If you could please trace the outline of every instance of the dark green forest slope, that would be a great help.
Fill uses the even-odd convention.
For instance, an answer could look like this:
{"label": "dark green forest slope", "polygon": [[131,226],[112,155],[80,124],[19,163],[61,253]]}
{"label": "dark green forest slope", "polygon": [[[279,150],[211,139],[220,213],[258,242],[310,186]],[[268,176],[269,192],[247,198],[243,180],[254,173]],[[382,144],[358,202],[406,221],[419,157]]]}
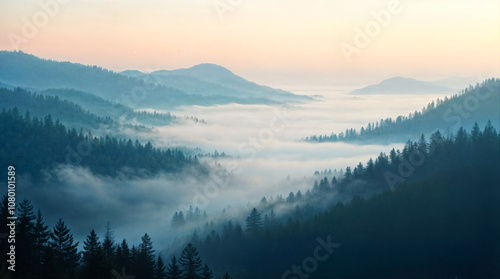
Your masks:
{"label": "dark green forest slope", "polygon": [[21,88],[11,90],[4,88],[0,88],[0,109],[12,109],[16,107],[21,111],[30,111],[32,116],[43,117],[49,114],[54,118],[72,127],[83,128],[99,128],[100,125],[105,125],[110,128],[117,127],[119,123],[123,125],[137,125],[160,126],[175,123],[177,117],[167,113],[162,113],[136,112],[131,108],[123,105],[110,102],[94,95],[75,90],[63,89],[55,89],[42,91],[38,94],[27,91]]}
{"label": "dark green forest slope", "polygon": [[4,88],[0,88],[0,108],[8,110],[16,108],[22,112],[29,111],[31,116],[42,118],[50,113],[53,118],[58,119],[74,127],[99,128],[99,126],[104,125],[110,126],[114,125],[114,121],[108,117],[100,117],[83,109],[81,106],[75,103],[60,99],[59,97],[39,95],[31,93],[23,89],[19,88],[12,90]]}
{"label": "dark green forest slope", "polygon": [[[83,254],[79,253],[69,229],[61,219],[50,232],[39,214],[35,215],[28,201],[22,202],[19,209],[18,238],[27,240],[18,246],[20,264],[34,267],[15,274],[13,278],[29,278],[34,274],[40,278],[108,278],[123,267],[138,279],[171,278],[214,278],[212,274],[224,274],[227,270],[236,278],[449,278],[496,278],[500,276],[500,180],[500,136],[490,123],[482,130],[476,124],[468,134],[463,128],[456,135],[444,137],[438,132],[431,135],[429,144],[423,137],[419,142],[408,142],[402,152],[391,151],[389,157],[383,153],[376,159],[346,170],[343,177],[326,178],[305,194],[269,202],[262,201],[243,219],[228,220],[220,230],[208,224],[189,237],[191,243],[182,251],[169,251],[183,260],[170,257],[169,265],[155,255],[150,237],[145,234],[140,245],[130,247],[125,240],[118,244],[106,234],[101,243],[92,230],[84,244]],[[2,139],[1,159],[13,152],[8,140],[17,141],[28,132],[34,136],[30,140],[44,139],[45,147],[35,143],[36,149],[13,148],[17,156],[26,156],[21,161],[29,162],[30,154],[41,154],[35,158],[45,159],[47,151],[64,159],[56,149],[66,143],[91,142],[101,156],[88,155],[92,160],[103,161],[114,170],[119,170],[121,166],[112,154],[135,159],[129,164],[142,166],[161,165],[164,158],[166,171],[177,171],[170,163],[174,160],[176,166],[196,164],[196,160],[182,159],[182,153],[156,150],[149,145],[135,145],[130,141],[102,138],[98,139],[79,135],[73,130],[69,131],[49,117],[42,120],[23,117],[14,111],[5,111],[0,114],[1,128],[7,132]],[[349,192],[360,184],[385,191],[368,198],[356,196],[349,202],[333,203],[318,211],[318,202],[340,193]],[[7,215],[5,198],[0,209],[3,216]],[[32,170],[35,165],[25,165],[18,168]],[[105,168],[94,172],[112,175]],[[295,210],[278,212],[284,206]],[[169,273],[178,273],[180,277],[172,277]],[[82,158],[81,165],[87,164],[86,158]],[[6,245],[0,245],[6,251]]]}
{"label": "dark green forest slope", "polygon": [[[126,239],[116,241],[108,224],[106,231],[102,239],[97,234],[93,227],[83,242],[83,249],[79,249],[79,242],[75,241],[71,228],[61,219],[50,229],[45,222],[40,209],[35,213],[33,205],[30,200],[22,200],[16,209],[19,217],[15,222],[15,227],[12,231],[6,226],[0,227],[0,240],[9,235],[15,235],[15,249],[6,241],[0,241],[0,279],[31,279],[35,278],[44,279],[134,279],[215,279],[214,274],[208,265],[203,263],[196,248],[191,244],[186,245],[177,258],[173,256],[167,265],[161,255],[156,255],[151,237],[146,233],[141,237],[141,243],[130,246]],[[8,198],[6,194],[0,201],[0,218],[5,219],[12,216]],[[232,279],[226,271],[216,278]],[[16,169],[10,169],[14,174]]]}
{"label": "dark green forest slope", "polygon": [[68,129],[57,120],[54,121],[50,115],[43,118],[31,117],[28,112],[23,116],[19,114],[18,109],[8,110],[3,110],[0,115],[0,162],[1,168],[7,168],[8,164],[13,164],[20,170],[20,174],[30,174],[34,180],[43,179],[43,170],[49,170],[60,164],[80,166],[89,168],[95,174],[115,176],[120,174],[144,176],[148,176],[163,172],[178,172],[188,167],[193,167],[202,172],[204,168],[198,163],[197,159],[186,155],[182,152],[174,149],[161,150],[153,147],[151,143],[141,144],[137,141],[108,137],[95,137],[91,135],[86,135],[74,129]]}
{"label": "dark green forest slope", "polygon": [[[191,241],[199,248],[200,254],[216,271],[227,267],[238,278],[281,278],[286,279],[315,278],[500,278],[500,171],[500,137],[490,124],[482,132],[476,125],[469,134],[462,129],[455,136],[444,138],[438,133],[433,134],[431,143],[408,143],[405,152],[397,154],[393,157],[380,160],[373,165],[367,164],[346,172],[343,178],[333,179],[333,186],[327,179],[321,188],[299,197],[275,202],[271,205],[262,203],[250,212],[246,220],[234,220],[228,222],[221,231],[203,229],[191,237]],[[386,187],[386,191],[366,199],[356,195],[350,202],[331,204],[327,209],[308,217],[308,211],[314,211],[318,199],[328,199],[329,192],[346,191],[360,183],[365,183],[369,187]],[[269,211],[289,202],[296,209],[286,215],[289,220],[281,222]],[[246,230],[238,223],[246,221]]]}
{"label": "dark green forest slope", "polygon": [[50,89],[39,92],[43,95],[56,96],[62,99],[68,100],[80,105],[90,112],[100,116],[107,116],[115,120],[129,121],[134,120],[140,124],[156,126],[167,125],[174,123],[177,119],[177,117],[168,113],[160,113],[156,112],[152,113],[134,111],[131,107],[116,103],[111,102],[95,95],[76,90],[66,89]]}

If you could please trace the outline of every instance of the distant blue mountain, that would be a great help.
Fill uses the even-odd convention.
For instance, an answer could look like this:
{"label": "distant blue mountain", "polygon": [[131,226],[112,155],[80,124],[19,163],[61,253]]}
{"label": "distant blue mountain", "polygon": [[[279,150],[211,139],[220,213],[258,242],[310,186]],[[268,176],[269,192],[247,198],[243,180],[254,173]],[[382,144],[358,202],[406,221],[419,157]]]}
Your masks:
{"label": "distant blue mountain", "polygon": [[305,96],[299,96],[283,90],[275,89],[269,87],[256,84],[236,75],[229,70],[221,66],[214,64],[207,63],[194,66],[190,68],[173,70],[163,70],[157,71],[147,74],[132,70],[123,71],[122,74],[132,77],[141,78],[146,82],[154,82],[158,84],[171,87],[190,94],[206,96],[214,96],[218,95],[222,96],[244,98],[249,97],[269,99],[278,102],[294,102],[308,100],[312,98]]}
{"label": "distant blue mountain", "polygon": [[376,94],[432,94],[441,93],[446,94],[455,92],[455,90],[448,87],[442,85],[438,85],[428,82],[420,81],[412,78],[398,77],[394,77],[383,81],[378,84],[368,86],[352,91],[351,94],[359,95]]}
{"label": "distant blue mountain", "polygon": [[309,98],[255,84],[238,77],[225,68],[211,64],[203,64],[192,68],[172,71],[161,71],[150,74],[145,74],[134,70],[118,73],[96,66],[88,66],[67,62],[61,62],[39,58],[35,56],[18,51],[0,51],[0,83],[5,84],[6,88],[20,87],[32,90],[61,89],[73,89],[93,94],[110,101],[120,103],[135,108],[144,108],[167,109],[182,105],[212,105],[232,103],[249,104],[275,104],[308,100]]}

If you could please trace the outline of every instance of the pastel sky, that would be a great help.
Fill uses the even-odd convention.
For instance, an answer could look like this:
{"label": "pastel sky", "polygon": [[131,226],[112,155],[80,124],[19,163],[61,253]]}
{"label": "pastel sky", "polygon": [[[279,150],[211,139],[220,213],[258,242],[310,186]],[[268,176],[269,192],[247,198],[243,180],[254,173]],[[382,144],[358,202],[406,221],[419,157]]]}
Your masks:
{"label": "pastel sky", "polygon": [[[118,71],[129,69],[148,71],[189,67],[200,63],[209,62],[224,66],[236,73],[254,81],[274,85],[283,83],[310,84],[319,85],[354,80],[375,81],[394,76],[406,76],[429,80],[454,76],[500,76],[500,2],[496,0],[414,0],[386,1],[340,0],[110,0],[39,0],[18,0],[14,1],[0,1],[0,49],[7,50],[19,49],[41,57],[101,66]],[[370,33],[363,44],[356,44],[355,37],[363,36],[357,30]],[[346,58],[340,46],[348,46],[354,52]],[[391,14],[377,23],[374,14]]]}

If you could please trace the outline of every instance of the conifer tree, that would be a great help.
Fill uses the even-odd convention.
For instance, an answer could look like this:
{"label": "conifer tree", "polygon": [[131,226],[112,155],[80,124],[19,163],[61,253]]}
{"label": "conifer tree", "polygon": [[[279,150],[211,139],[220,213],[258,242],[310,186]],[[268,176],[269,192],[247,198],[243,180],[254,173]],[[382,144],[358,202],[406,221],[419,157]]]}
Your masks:
{"label": "conifer tree", "polygon": [[351,168],[348,166],[347,168],[346,166],[346,170],[344,174],[344,178],[346,181],[350,181],[352,178]]}
{"label": "conifer tree", "polygon": [[[18,266],[36,266],[35,249],[35,222],[36,218],[33,212],[33,207],[30,200],[24,199],[19,205],[18,213],[19,215],[18,219],[16,239],[16,247],[17,251],[16,260]],[[21,278],[28,278],[34,275],[35,270],[31,269],[23,268],[16,271],[18,276]]]}
{"label": "conifer tree", "polygon": [[105,236],[102,243],[102,248],[107,260],[108,260],[111,264],[114,257],[115,250],[114,243],[113,231],[111,230],[109,222],[107,222]]}
{"label": "conifer tree", "polygon": [[55,262],[60,269],[62,275],[66,278],[72,278],[78,265],[78,263],[80,256],[77,250],[78,244],[79,242],[74,243],[74,236],[70,233],[70,229],[65,225],[64,221],[60,218],[53,229],[52,233],[50,237],[51,238],[49,244],[52,249],[54,253]]}
{"label": "conifer tree", "polygon": [[146,279],[150,279],[154,277],[155,269],[155,259],[152,241],[147,232],[141,239],[142,241],[137,252],[137,257],[136,274],[141,276],[141,278]]}
{"label": "conifer tree", "polygon": [[183,279],[196,279],[200,276],[202,265],[202,261],[198,254],[197,249],[190,242],[183,250],[180,257],[179,261],[183,276]]}
{"label": "conifer tree", "polygon": [[121,243],[117,248],[116,250],[115,263],[119,270],[123,268],[130,271],[131,270],[132,256],[130,249],[126,240],[124,238]]}
{"label": "conifer tree", "polygon": [[246,220],[247,232],[252,235],[256,234],[261,230],[263,225],[262,220],[261,214],[258,212],[256,208],[253,208],[250,214],[247,218]]}
{"label": "conifer tree", "polygon": [[48,244],[48,242],[50,238],[50,232],[49,228],[45,223],[44,221],[40,210],[37,211],[37,216],[34,229],[34,248],[35,256],[38,261],[43,257],[43,253]]}
{"label": "conifer tree", "polygon": [[213,275],[212,271],[210,269],[206,263],[203,267],[201,275],[201,279],[212,279],[214,278]]}
{"label": "conifer tree", "polygon": [[472,142],[472,143],[476,143],[481,137],[482,134],[479,126],[477,122],[475,122],[471,131],[470,137]]}
{"label": "conifer tree", "polygon": [[165,279],[167,278],[166,267],[160,254],[157,259],[155,273],[155,279]]}
{"label": "conifer tree", "polygon": [[177,260],[175,256],[173,256],[169,265],[168,266],[166,271],[167,279],[181,279],[182,277],[182,271]]}
{"label": "conifer tree", "polygon": [[137,273],[139,269],[139,253],[135,245],[132,245],[131,250],[130,248],[131,262],[131,267],[130,272],[133,274],[137,274]]}
{"label": "conifer tree", "polygon": [[106,258],[105,254],[99,242],[99,239],[93,228],[85,241],[84,241],[83,264],[83,274],[85,278],[95,278],[104,279],[111,278],[111,266]]}
{"label": "conifer tree", "polygon": [[82,260],[83,264],[87,264],[89,260],[90,254],[94,253],[96,250],[100,245],[99,238],[96,233],[94,229],[92,229],[90,233],[84,242]]}

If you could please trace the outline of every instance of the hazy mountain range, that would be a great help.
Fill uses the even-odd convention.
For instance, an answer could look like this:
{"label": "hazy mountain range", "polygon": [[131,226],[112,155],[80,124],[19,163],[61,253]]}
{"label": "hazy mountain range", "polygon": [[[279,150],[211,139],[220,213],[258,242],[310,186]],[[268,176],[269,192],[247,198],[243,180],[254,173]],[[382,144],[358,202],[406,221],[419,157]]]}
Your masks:
{"label": "hazy mountain range", "polygon": [[255,84],[233,74],[223,67],[211,64],[203,64],[191,68],[171,71],[160,71],[149,74],[143,74],[137,71],[126,71],[122,74],[96,66],[87,66],[73,63],[42,59],[32,55],[21,52],[0,51],[0,84],[6,88],[19,87],[35,90],[56,89],[73,89],[90,93],[111,101],[121,103],[136,108],[146,108],[165,109],[181,105],[209,105],[233,103],[248,104],[275,104],[310,100],[309,97],[295,95],[289,92]]}
{"label": "hazy mountain range", "polygon": [[394,78],[387,79],[377,84],[368,86],[358,89],[352,91],[351,94],[359,95],[374,94],[443,94],[456,93],[457,90],[465,88],[471,85],[475,86],[478,81],[474,78],[453,77],[429,82],[417,80],[412,78],[400,77],[392,77]]}
{"label": "hazy mountain range", "polygon": [[[147,107],[163,109],[183,105],[190,113],[200,108],[193,105],[294,103],[311,99],[249,82],[218,65],[202,64],[186,69],[145,73],[133,70],[117,73],[98,67],[42,59],[20,52],[0,52],[0,88],[0,121],[0,167],[5,170],[14,165],[19,190],[43,209],[48,224],[58,222],[53,230],[54,239],[71,239],[56,247],[39,212],[35,221],[29,221],[34,212],[27,199],[20,204],[20,215],[18,239],[19,248],[35,247],[44,253],[17,253],[20,263],[38,263],[38,268],[22,269],[19,278],[38,278],[41,272],[49,278],[111,278],[111,270],[128,270],[144,279],[152,279],[164,262],[159,256],[187,258],[182,246],[190,242],[191,255],[200,255],[205,261],[206,278],[217,278],[228,269],[235,279],[258,278],[293,278],[292,271],[310,270],[315,278],[407,278],[409,273],[416,278],[498,278],[499,270],[493,267],[500,257],[497,240],[500,230],[499,216],[500,176],[499,136],[494,127],[500,125],[500,79],[487,79],[472,87],[465,85],[459,94],[453,87],[466,80],[454,78],[429,83],[407,78],[393,78],[359,90],[357,94],[402,94],[425,93],[455,93],[405,117],[381,119],[360,130],[349,129],[344,133],[319,136],[309,141],[344,141],[338,144],[315,145],[274,138],[274,144],[265,143],[263,126],[253,123],[260,116],[271,129],[276,118],[267,119],[254,106],[240,114],[241,106],[227,106],[236,112],[217,112],[217,106],[210,107],[211,124],[194,130],[191,126],[162,127],[153,132],[141,125],[162,126],[177,122],[178,118],[167,113],[149,113],[133,110]],[[279,192],[276,178],[288,172],[297,178],[317,164],[326,167],[321,182],[286,178],[285,197],[280,193],[267,198],[269,191]],[[251,150],[260,155],[199,158],[191,147],[174,147],[194,143],[204,148],[221,147],[227,150]],[[321,108],[310,106],[308,111],[293,119],[299,124],[307,118],[319,126],[326,116],[315,109],[336,109],[337,102]],[[387,154],[374,143],[396,143],[409,140],[401,151],[387,145]],[[106,223],[107,231],[101,245],[93,228]],[[5,195],[0,204],[0,215],[7,216],[9,199]],[[302,132],[304,125],[290,125],[287,132],[294,136]],[[108,221],[112,220],[121,244],[115,245]],[[147,230],[138,246],[134,241],[139,230]],[[4,241],[0,246],[0,259],[9,253]],[[340,171],[325,171],[333,165],[341,165]],[[357,105],[355,114],[364,114],[363,106]],[[63,219],[72,224],[75,234],[64,224]],[[87,275],[88,270],[100,272],[102,276]],[[355,167],[343,161],[354,160],[360,162]],[[109,243],[109,255],[103,252],[104,243]],[[3,225],[0,234],[7,235],[9,228]],[[371,143],[368,147],[344,142]],[[256,192],[263,197],[251,203]],[[58,251],[70,251],[62,258]],[[77,264],[83,250],[82,266]],[[90,239],[94,239],[95,249],[90,247]],[[71,266],[68,272],[58,267]],[[130,249],[125,238],[132,239]],[[387,101],[398,102],[392,95]],[[224,210],[210,209],[225,205]],[[90,229],[92,235],[83,240]],[[241,136],[248,129],[255,131]],[[67,263],[59,259],[72,258]],[[239,140],[248,136],[248,142]]]}
{"label": "hazy mountain range", "polygon": [[205,63],[194,66],[190,68],[173,70],[162,70],[149,73],[144,73],[134,70],[123,71],[122,74],[132,77],[141,79],[148,83],[152,83],[159,85],[168,86],[193,95],[211,96],[215,96],[219,95],[223,96],[240,98],[246,96],[251,96],[259,98],[268,99],[279,102],[294,102],[298,100],[304,100],[311,99],[304,96],[298,96],[286,91],[272,88],[256,84],[234,74],[226,68],[218,65]]}

